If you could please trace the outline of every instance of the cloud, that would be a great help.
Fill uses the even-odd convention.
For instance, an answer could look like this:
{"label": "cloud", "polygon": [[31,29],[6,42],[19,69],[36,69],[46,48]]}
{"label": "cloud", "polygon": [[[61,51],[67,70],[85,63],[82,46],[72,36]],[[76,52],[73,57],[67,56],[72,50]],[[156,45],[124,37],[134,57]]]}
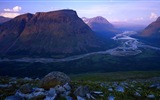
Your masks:
{"label": "cloud", "polygon": [[0,13],[0,16],[11,18],[13,18],[21,14],[17,13],[12,13],[8,12],[10,13]]}
{"label": "cloud", "polygon": [[85,14],[85,17],[90,17],[88,18],[99,16],[107,17],[107,16],[112,14],[112,13],[106,6],[105,8],[101,6],[102,7],[97,6],[93,7],[90,7],[86,9],[87,8],[82,8],[77,10],[77,12],[80,17],[84,17]]}
{"label": "cloud", "polygon": [[23,8],[19,6],[16,6],[11,9],[8,8],[4,9],[4,11],[9,12],[18,12]]}
{"label": "cloud", "polygon": [[157,19],[158,17],[159,16],[155,13],[153,11],[150,15],[150,19]]}
{"label": "cloud", "polygon": [[21,11],[22,7],[18,6],[16,6],[11,9],[7,8],[3,10],[5,11],[2,13],[0,13],[0,16],[11,18],[13,18],[21,14],[17,12]]}
{"label": "cloud", "polygon": [[142,17],[138,17],[133,20],[137,21],[141,21],[145,19]]}

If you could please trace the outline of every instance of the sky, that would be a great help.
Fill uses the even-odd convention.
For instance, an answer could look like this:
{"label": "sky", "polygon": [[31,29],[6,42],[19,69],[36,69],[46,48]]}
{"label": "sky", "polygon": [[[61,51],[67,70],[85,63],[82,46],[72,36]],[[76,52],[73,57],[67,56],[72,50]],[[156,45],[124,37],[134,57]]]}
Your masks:
{"label": "sky", "polygon": [[90,18],[98,16],[102,16],[106,18],[108,21],[113,22],[123,22],[139,24],[148,24],[156,20],[160,15],[160,0],[0,0],[0,16],[8,17],[13,18],[21,14],[28,13],[45,12],[57,10],[66,9],[72,9],[76,11],[79,17],[85,17]]}

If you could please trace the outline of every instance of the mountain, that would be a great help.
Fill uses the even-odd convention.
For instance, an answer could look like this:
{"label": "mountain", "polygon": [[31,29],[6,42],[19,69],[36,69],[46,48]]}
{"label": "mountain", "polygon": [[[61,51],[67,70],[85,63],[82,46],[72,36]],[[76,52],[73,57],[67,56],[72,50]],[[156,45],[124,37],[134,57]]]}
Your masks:
{"label": "mountain", "polygon": [[160,43],[160,17],[158,18],[157,19],[157,20],[148,25],[140,34],[139,37],[147,40],[150,42],[158,44],[160,47],[159,41]]}
{"label": "mountain", "polygon": [[95,33],[79,18],[76,12],[77,11],[69,10],[57,10],[59,11],[43,12],[39,12],[35,14],[31,14],[29,13],[18,16],[11,20],[2,24],[0,27],[0,54],[3,55],[3,54],[8,55],[33,56],[42,56],[42,57],[46,56],[65,55],[84,53],[92,51],[95,51],[100,49],[105,48],[104,44],[100,39],[96,37]]}
{"label": "mountain", "polygon": [[6,17],[0,16],[0,24],[6,22],[10,20],[12,18],[8,18]]}
{"label": "mountain", "polygon": [[159,38],[160,40],[160,16],[158,19],[147,26],[140,35],[143,37],[150,38],[156,38],[154,39]]}
{"label": "mountain", "polygon": [[92,18],[86,18],[84,17],[82,18],[85,23],[94,31],[97,33],[108,36],[108,37],[112,37],[113,36],[117,33],[119,32],[114,28],[114,27],[108,20],[103,17],[99,16]]}

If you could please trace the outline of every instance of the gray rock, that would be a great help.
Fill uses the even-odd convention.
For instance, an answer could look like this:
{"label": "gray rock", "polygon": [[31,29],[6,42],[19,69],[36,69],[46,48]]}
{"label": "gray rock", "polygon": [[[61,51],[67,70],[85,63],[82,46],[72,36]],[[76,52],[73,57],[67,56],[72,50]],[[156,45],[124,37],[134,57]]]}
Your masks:
{"label": "gray rock", "polygon": [[67,91],[63,94],[67,96],[72,93],[71,92],[71,91]]}
{"label": "gray rock", "polygon": [[124,92],[124,87],[120,86],[117,86],[115,90],[118,92]]}
{"label": "gray rock", "polygon": [[48,96],[53,96],[57,95],[56,92],[57,91],[53,88],[50,88],[49,92],[48,90]]}
{"label": "gray rock", "polygon": [[160,90],[160,86],[159,85],[156,89]]}
{"label": "gray rock", "polygon": [[66,100],[73,100],[73,98],[69,96],[65,96]]}
{"label": "gray rock", "polygon": [[135,91],[134,95],[140,97],[142,95],[140,93],[136,92]]}
{"label": "gray rock", "polygon": [[104,83],[101,83],[100,85],[101,87],[105,87],[108,86]]}
{"label": "gray rock", "polygon": [[70,85],[68,84],[70,83],[67,83],[62,86],[68,91],[72,90],[71,89]]}
{"label": "gray rock", "polygon": [[150,85],[149,89],[150,88],[155,88],[160,87],[160,84],[156,83],[158,84],[154,84]]}
{"label": "gray rock", "polygon": [[74,95],[77,96],[85,97],[86,94],[89,93],[89,87],[87,86],[80,86],[74,91]]}
{"label": "gray rock", "polygon": [[15,77],[11,77],[13,78],[9,79],[9,81],[16,81],[18,79]]}
{"label": "gray rock", "polygon": [[151,99],[154,99],[155,97],[155,95],[151,94],[150,93],[147,97]]}
{"label": "gray rock", "polygon": [[87,99],[91,99],[91,94],[89,93],[86,94]]}
{"label": "gray rock", "polygon": [[44,88],[45,89],[49,89],[58,85],[64,85],[65,83],[69,83],[71,81],[69,77],[65,74],[61,72],[57,72],[55,71],[53,72],[52,72],[46,75],[40,82],[40,86]]}
{"label": "gray rock", "polygon": [[89,93],[86,94],[87,99],[92,100],[96,100],[96,98]]}
{"label": "gray rock", "polygon": [[47,94],[43,92],[34,92],[25,94],[21,92],[17,91],[15,95],[18,96],[23,97],[21,98],[25,98],[25,100],[28,99],[26,100],[30,99],[28,100],[33,99],[39,97],[43,97]]}
{"label": "gray rock", "polygon": [[31,93],[32,91],[32,89],[30,85],[29,84],[25,84],[21,86],[19,90],[20,92],[24,94]]}
{"label": "gray rock", "polygon": [[17,81],[12,81],[8,83],[12,85],[13,84],[17,84]]}
{"label": "gray rock", "polygon": [[47,95],[45,99],[43,100],[55,100],[57,96],[56,90],[54,88],[50,88],[50,90],[49,90]]}
{"label": "gray rock", "polygon": [[61,94],[65,92],[66,92],[65,88],[59,85],[58,85],[55,87],[56,93]]}
{"label": "gray rock", "polygon": [[108,96],[108,100],[114,100],[116,98],[113,96]]}
{"label": "gray rock", "polygon": [[99,95],[102,95],[104,93],[100,91],[93,91],[92,93]]}
{"label": "gray rock", "polygon": [[77,100],[87,100],[79,96],[77,96]]}
{"label": "gray rock", "polygon": [[43,92],[46,91],[42,88],[33,88],[33,91],[36,92]]}
{"label": "gray rock", "polygon": [[111,86],[116,87],[118,86],[118,83],[117,82],[113,82],[113,85]]}
{"label": "gray rock", "polygon": [[14,96],[9,96],[4,99],[6,100],[25,100],[25,99],[19,96],[18,96],[12,95]]}
{"label": "gray rock", "polygon": [[38,78],[36,78],[35,81],[40,81],[40,79]]}
{"label": "gray rock", "polygon": [[9,84],[0,84],[0,88],[7,88],[12,86]]}
{"label": "gray rock", "polygon": [[32,81],[34,79],[26,77],[22,80],[27,81]]}
{"label": "gray rock", "polygon": [[108,88],[108,91],[113,92],[113,90],[110,86],[110,88]]}
{"label": "gray rock", "polygon": [[55,100],[57,98],[55,97],[45,96],[47,97],[43,100]]}

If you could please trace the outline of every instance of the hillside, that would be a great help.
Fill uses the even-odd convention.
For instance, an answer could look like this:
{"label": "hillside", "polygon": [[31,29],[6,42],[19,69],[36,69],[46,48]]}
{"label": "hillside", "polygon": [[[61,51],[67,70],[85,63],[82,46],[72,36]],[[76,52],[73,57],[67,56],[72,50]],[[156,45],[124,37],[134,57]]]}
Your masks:
{"label": "hillside", "polygon": [[104,43],[105,44],[101,39],[97,38],[95,34],[78,16],[76,12],[77,11],[69,10],[58,10],[60,11],[43,12],[39,12],[35,14],[29,14],[29,13],[21,15],[7,22],[2,24],[0,27],[0,52],[2,56],[2,54],[9,55],[31,56],[40,56],[44,57],[47,56],[64,55],[77,54],[89,52],[94,51],[101,49],[104,49]]}

